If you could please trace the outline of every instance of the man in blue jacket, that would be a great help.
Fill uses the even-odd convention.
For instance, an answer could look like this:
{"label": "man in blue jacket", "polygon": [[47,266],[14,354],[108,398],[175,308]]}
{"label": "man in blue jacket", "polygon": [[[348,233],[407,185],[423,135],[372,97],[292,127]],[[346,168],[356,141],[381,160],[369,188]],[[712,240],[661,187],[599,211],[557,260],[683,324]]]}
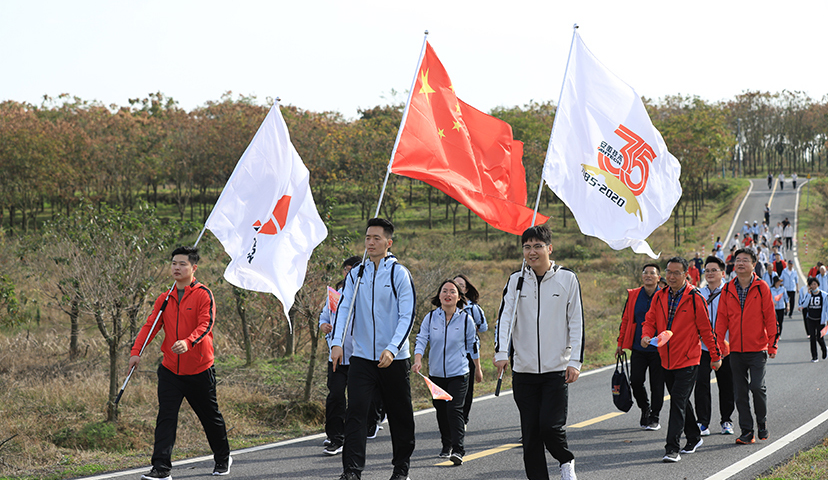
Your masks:
{"label": "man in blue jacket", "polygon": [[349,272],[334,323],[331,345],[331,360],[334,371],[343,359],[342,345],[346,328],[350,330],[353,340],[353,352],[350,359],[348,386],[348,404],[341,480],[360,480],[366,457],[367,416],[374,394],[378,391],[383,400],[390,427],[393,454],[392,463],[394,467],[391,480],[408,480],[410,458],[415,446],[413,410],[411,400],[409,373],[410,365],[409,336],[414,322],[415,292],[410,272],[397,262],[389,250],[393,243],[394,226],[390,221],[378,218],[369,219],[365,239],[365,244],[368,261]]}

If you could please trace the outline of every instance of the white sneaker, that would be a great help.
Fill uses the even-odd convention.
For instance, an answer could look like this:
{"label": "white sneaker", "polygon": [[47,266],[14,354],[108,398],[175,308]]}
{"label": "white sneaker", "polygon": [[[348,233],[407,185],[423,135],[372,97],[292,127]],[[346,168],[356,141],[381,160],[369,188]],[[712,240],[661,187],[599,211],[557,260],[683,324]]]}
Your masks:
{"label": "white sneaker", "polygon": [[560,465],[561,475],[561,480],[577,480],[577,477],[575,473],[574,464],[574,459],[569,462]]}
{"label": "white sneaker", "polygon": [[701,433],[699,434],[702,436],[709,436],[711,433],[708,427],[705,426],[700,423],[697,423]]}
{"label": "white sneaker", "polygon": [[734,431],[732,422],[723,422],[722,425],[722,435],[733,435]]}

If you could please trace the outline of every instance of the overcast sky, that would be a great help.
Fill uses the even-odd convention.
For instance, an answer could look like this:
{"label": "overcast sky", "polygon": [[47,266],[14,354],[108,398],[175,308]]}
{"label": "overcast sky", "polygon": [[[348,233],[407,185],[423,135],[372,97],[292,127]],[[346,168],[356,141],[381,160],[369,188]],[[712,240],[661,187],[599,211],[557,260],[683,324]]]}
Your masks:
{"label": "overcast sky", "polygon": [[265,98],[280,96],[284,103],[316,111],[334,110],[352,119],[359,109],[387,103],[393,89],[401,93],[410,88],[425,29],[430,31],[429,40],[450,75],[459,97],[481,110],[558,99],[575,22],[587,46],[609,68],[642,95],[654,99],[673,94],[694,94],[712,102],[730,98],[746,90],[801,90],[818,100],[828,93],[827,29],[828,0],[789,0],[784,2],[719,0],[694,2],[553,0],[537,1],[368,0],[332,1],[294,0],[273,1],[79,0],[0,0],[0,98],[39,104],[44,95],[69,94],[109,104],[127,105],[128,99],[161,91],[188,110],[220,97],[226,91]]}

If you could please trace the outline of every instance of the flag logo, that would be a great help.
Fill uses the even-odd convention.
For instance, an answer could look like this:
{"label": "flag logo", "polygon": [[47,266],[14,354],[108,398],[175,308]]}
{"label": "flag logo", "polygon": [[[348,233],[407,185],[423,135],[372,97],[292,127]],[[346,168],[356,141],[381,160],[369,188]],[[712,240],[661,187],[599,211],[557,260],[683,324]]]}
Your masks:
{"label": "flag logo", "polygon": [[278,201],[272,213],[272,218],[268,219],[264,226],[258,219],[253,225],[253,229],[260,234],[269,235],[276,235],[283,229],[286,223],[291,200],[291,196],[287,195],[283,195]]}

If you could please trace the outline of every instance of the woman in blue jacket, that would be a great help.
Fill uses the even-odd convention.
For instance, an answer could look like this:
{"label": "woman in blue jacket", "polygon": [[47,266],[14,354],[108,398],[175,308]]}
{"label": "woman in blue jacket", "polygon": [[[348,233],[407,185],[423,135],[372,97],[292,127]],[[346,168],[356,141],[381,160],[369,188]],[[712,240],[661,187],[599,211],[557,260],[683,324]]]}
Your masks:
{"label": "woman in blue jacket", "polygon": [[811,349],[812,362],[818,362],[817,351],[817,344],[819,344],[822,354],[822,360],[828,359],[828,353],[824,339],[821,334],[822,329],[828,321],[828,293],[820,289],[820,284],[816,277],[810,277],[807,281],[808,289],[807,293],[799,298],[799,308],[805,310]]}
{"label": "woman in blue jacket", "polygon": [[776,315],[777,323],[777,336],[781,336],[783,322],[786,310],[788,299],[787,292],[783,285],[783,280],[779,277],[774,277],[772,285],[770,289]]}
{"label": "woman in blue jacket", "polygon": [[480,383],[483,379],[483,375],[480,366],[480,339],[477,333],[482,333],[488,330],[487,322],[484,311],[478,304],[479,298],[479,293],[476,288],[466,276],[462,274],[458,274],[454,279],[460,290],[467,300],[463,308],[471,317],[476,327],[475,344],[474,350],[467,355],[470,369],[468,386],[463,409],[464,423],[468,425],[469,419],[469,415],[474,396],[474,382]]}
{"label": "woman in blue jacket", "polygon": [[441,458],[449,458],[456,465],[462,464],[464,453],[464,441],[465,427],[463,415],[463,407],[469,379],[469,366],[466,354],[473,350],[475,342],[475,325],[472,319],[463,309],[465,298],[454,280],[444,280],[440,286],[437,293],[430,302],[437,307],[424,317],[416,341],[412,371],[419,374],[422,365],[422,359],[426,346],[429,345],[429,377],[434,383],[448,392],[452,397],[451,401],[433,400],[442,442]]}

